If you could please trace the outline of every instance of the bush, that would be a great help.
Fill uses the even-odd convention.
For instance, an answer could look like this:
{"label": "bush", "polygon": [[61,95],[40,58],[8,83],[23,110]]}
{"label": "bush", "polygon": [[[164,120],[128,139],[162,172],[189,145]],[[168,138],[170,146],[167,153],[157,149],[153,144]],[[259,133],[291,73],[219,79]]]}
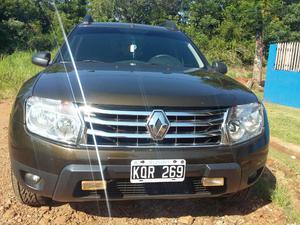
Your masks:
{"label": "bush", "polygon": [[31,63],[31,59],[33,52],[25,52],[17,51],[12,54],[7,56],[2,56],[0,59],[0,99],[6,97],[10,97],[16,94],[23,82],[39,72],[42,68],[36,66]]}
{"label": "bush", "polygon": [[46,34],[42,35],[36,36],[31,39],[28,44],[30,49],[34,49],[38,51],[50,50],[54,48],[55,46],[53,38],[52,39],[51,35],[48,34],[44,35]]}

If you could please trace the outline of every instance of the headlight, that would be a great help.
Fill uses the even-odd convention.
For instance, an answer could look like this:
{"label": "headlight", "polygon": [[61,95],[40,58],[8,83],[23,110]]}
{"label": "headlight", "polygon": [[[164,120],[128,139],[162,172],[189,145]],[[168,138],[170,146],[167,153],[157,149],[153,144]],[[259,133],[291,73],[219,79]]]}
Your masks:
{"label": "headlight", "polygon": [[230,143],[235,143],[245,141],[258,135],[262,133],[264,123],[263,106],[259,103],[250,103],[252,104],[239,105],[230,109],[226,125],[228,135]]}
{"label": "headlight", "polygon": [[31,97],[27,99],[26,106],[26,125],[29,131],[38,135],[60,142],[71,144],[76,144],[81,134],[83,125],[78,108],[73,103],[69,102],[62,102],[62,101],[36,97]]}

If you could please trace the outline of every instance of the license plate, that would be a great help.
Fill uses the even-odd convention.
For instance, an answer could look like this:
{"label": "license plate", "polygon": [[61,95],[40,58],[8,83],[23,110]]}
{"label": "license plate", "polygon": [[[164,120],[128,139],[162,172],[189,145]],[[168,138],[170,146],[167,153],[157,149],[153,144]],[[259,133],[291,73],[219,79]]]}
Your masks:
{"label": "license plate", "polygon": [[130,183],[148,183],[169,182],[180,182],[184,181],[185,177],[186,165],[186,161],[183,159],[175,159],[171,160],[131,160],[131,164]]}

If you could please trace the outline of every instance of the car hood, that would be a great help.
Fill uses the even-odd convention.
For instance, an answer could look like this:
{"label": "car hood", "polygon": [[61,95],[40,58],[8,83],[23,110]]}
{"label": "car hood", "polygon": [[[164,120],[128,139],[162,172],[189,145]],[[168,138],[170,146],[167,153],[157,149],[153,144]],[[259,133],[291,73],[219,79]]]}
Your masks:
{"label": "car hood", "polygon": [[83,94],[88,104],[93,104],[127,106],[176,107],[223,107],[249,103],[258,101],[256,96],[248,89],[236,81],[226,76],[205,70],[200,70],[192,72],[174,71],[168,69],[140,68],[137,66],[117,66],[97,65],[90,63],[77,64],[79,83],[75,72],[70,64],[55,64],[48,67],[45,71],[41,72],[40,76],[33,90],[33,95],[36,96],[83,103]]}

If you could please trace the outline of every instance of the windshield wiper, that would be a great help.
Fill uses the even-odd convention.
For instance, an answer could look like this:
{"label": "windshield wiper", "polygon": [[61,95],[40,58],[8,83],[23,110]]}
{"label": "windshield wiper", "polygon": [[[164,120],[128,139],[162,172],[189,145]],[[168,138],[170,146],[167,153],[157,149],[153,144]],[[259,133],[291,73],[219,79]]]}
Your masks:
{"label": "windshield wiper", "polygon": [[67,61],[61,60],[63,61],[59,61],[59,63],[65,64],[66,63],[71,63],[71,61]]}
{"label": "windshield wiper", "polygon": [[87,59],[85,60],[78,60],[75,62],[85,62],[98,63],[106,63],[104,62],[99,60],[95,60]]}
{"label": "windshield wiper", "polygon": [[190,73],[202,70],[204,70],[204,68],[190,68],[183,71],[186,73]]}

